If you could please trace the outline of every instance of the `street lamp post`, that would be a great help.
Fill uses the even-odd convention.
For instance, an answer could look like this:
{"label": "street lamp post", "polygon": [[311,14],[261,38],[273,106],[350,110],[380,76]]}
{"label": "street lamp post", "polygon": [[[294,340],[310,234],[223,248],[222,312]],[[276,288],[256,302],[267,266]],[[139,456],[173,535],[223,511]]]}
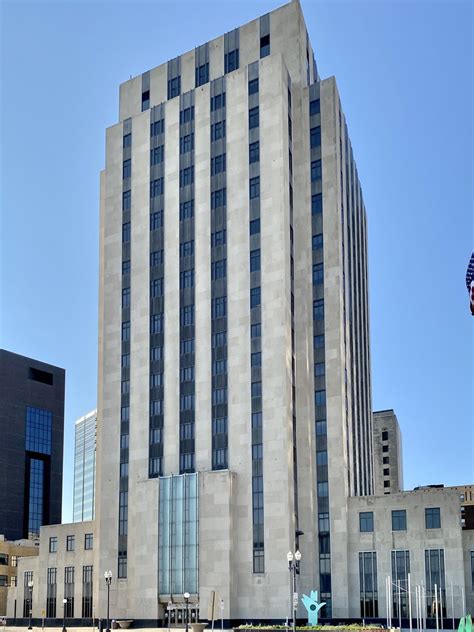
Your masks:
{"label": "street lamp post", "polygon": [[183,596],[184,596],[185,604],[185,626],[186,632],[189,632],[189,602],[190,594],[189,592],[185,592]]}
{"label": "street lamp post", "polygon": [[293,625],[293,632],[296,632],[296,616],[298,603],[297,584],[296,575],[299,574],[299,564],[301,560],[301,553],[298,549],[296,552],[289,551],[287,555],[288,567],[290,574],[290,585],[292,589],[292,607],[293,615],[292,619]]}
{"label": "street lamp post", "polygon": [[67,632],[65,623],[66,615],[67,598],[63,598],[63,625],[62,632]]}
{"label": "street lamp post", "polygon": [[33,588],[34,583],[31,579],[28,583],[29,595],[29,623],[28,630],[32,630],[32,608]]}
{"label": "street lamp post", "polygon": [[112,580],[112,572],[109,570],[104,572],[104,578],[106,583],[107,589],[107,625],[106,632],[110,632],[110,588]]}

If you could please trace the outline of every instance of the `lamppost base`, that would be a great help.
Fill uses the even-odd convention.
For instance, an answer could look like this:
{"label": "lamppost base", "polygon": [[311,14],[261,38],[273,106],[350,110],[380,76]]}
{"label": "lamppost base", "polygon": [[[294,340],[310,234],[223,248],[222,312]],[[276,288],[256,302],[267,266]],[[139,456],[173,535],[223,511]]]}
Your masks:
{"label": "lamppost base", "polygon": [[33,629],[31,625],[32,624],[30,624],[27,629],[30,630],[32,630]]}
{"label": "lamppost base", "polygon": [[62,632],[67,632],[67,630],[65,626],[62,627]]}

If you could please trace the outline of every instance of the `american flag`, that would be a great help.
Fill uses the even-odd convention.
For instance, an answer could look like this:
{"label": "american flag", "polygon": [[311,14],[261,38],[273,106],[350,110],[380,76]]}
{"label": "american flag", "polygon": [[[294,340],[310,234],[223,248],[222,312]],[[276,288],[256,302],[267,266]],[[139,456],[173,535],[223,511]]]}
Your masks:
{"label": "american flag", "polygon": [[467,270],[466,275],[466,286],[468,291],[470,295],[470,310],[472,315],[474,316],[474,252],[473,252],[470,259]]}

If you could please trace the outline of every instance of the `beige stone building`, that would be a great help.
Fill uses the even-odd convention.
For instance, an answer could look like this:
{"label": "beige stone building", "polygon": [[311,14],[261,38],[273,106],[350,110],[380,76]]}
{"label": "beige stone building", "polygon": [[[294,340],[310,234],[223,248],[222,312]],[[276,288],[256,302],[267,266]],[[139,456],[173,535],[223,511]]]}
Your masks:
{"label": "beige stone building", "polygon": [[25,540],[11,541],[5,540],[4,536],[0,535],[0,616],[5,616],[7,612],[7,596],[9,587],[15,587],[17,584],[17,569],[20,558],[37,556],[39,552],[39,540]]}
{"label": "beige stone building", "polygon": [[[398,541],[386,519],[388,508],[418,516],[406,534],[416,540],[417,580],[428,535],[420,523],[425,496],[397,494],[375,496],[368,304],[367,223],[361,188],[335,78],[320,79],[299,2],[292,2],[124,83],[120,88],[119,122],[107,129],[105,168],[101,174],[99,351],[96,505],[95,522],[42,528],[40,560],[20,568],[38,578],[32,606],[37,617],[53,595],[66,600],[67,616],[78,622],[106,616],[107,591],[103,573],[112,571],[111,616],[148,626],[164,621],[170,601],[183,617],[184,593],[189,593],[193,615],[206,619],[211,595],[216,592],[226,623],[268,619],[281,622],[292,616],[287,551],[302,552],[298,585],[301,593],[318,589],[326,618],[378,617],[383,607],[364,587],[364,611],[356,573],[360,563],[376,570],[377,556],[359,557],[359,552],[376,552],[386,573],[391,547]],[[442,526],[435,544],[460,561],[464,555],[458,528],[448,516],[453,498],[437,496],[432,519],[441,516]],[[366,515],[360,535],[355,526],[371,505],[381,534],[371,542]],[[24,580],[9,600],[24,600]],[[93,538],[93,549],[85,549],[85,536]],[[50,551],[51,538],[56,538],[57,551]],[[448,576],[461,582],[460,571]]]}

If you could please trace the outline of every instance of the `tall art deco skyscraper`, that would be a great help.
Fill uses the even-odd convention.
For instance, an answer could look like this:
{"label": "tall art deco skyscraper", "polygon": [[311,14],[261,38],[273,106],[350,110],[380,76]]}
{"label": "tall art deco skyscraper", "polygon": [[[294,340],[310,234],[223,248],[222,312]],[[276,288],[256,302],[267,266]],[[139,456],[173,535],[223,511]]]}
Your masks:
{"label": "tall art deco skyscraper", "polygon": [[120,88],[120,121],[107,130],[105,170],[101,173],[101,239],[99,389],[96,516],[99,578],[110,567],[118,581],[112,596],[115,616],[139,619],[162,618],[165,605],[188,591],[204,617],[212,590],[224,600],[225,618],[286,617],[289,598],[286,552],[299,547],[302,553],[300,584],[320,591],[327,616],[342,616],[348,609],[347,497],[373,493],[373,470],[367,272],[366,215],[355,162],[335,78],[320,79],[299,2],[295,1],[127,81]]}

